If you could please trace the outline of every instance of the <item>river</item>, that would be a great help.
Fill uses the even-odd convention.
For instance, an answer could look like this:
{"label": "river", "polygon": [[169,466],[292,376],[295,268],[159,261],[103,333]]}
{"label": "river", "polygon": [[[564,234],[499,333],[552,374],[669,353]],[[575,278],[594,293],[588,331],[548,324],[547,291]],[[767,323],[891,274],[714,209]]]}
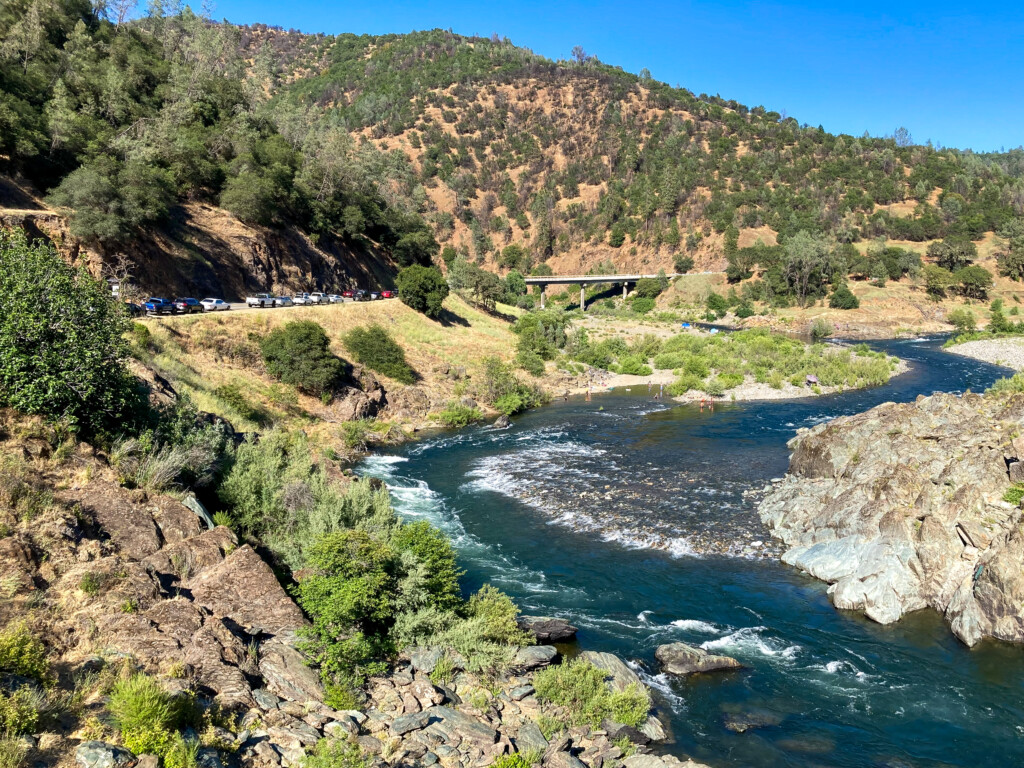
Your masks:
{"label": "river", "polygon": [[[920,394],[984,389],[1006,370],[940,351],[940,339],[873,343],[909,361],[911,370],[882,387],[805,400],[719,404],[714,412],[652,399],[644,388],[557,403],[520,416],[508,431],[482,427],[430,437],[393,453],[367,457],[358,471],[385,480],[403,517],[431,520],[456,540],[469,590],[490,582],[516,598],[525,613],[562,616],[577,624],[582,648],[611,651],[635,663],[654,693],[674,738],[667,750],[718,766],[857,766],[1024,766],[1024,650],[989,641],[971,651],[958,642],[934,611],[920,611],[886,628],[830,606],[824,585],[782,564],[755,513],[760,489],[787,470],[787,440],[799,429],[890,400],[910,401]],[[675,639],[731,655],[748,666],[744,671],[674,681],[656,673],[655,647]],[[724,726],[736,714],[761,718],[765,726],[738,734]]]}

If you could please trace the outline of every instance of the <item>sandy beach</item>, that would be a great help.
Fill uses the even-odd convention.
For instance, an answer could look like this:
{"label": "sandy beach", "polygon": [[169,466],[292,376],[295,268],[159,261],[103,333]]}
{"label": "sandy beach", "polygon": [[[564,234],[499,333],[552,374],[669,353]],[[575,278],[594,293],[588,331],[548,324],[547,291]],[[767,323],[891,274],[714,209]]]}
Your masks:
{"label": "sandy beach", "polygon": [[946,348],[948,352],[1007,367],[1017,371],[1024,370],[1024,337],[1009,337],[986,340],[979,340],[967,342]]}

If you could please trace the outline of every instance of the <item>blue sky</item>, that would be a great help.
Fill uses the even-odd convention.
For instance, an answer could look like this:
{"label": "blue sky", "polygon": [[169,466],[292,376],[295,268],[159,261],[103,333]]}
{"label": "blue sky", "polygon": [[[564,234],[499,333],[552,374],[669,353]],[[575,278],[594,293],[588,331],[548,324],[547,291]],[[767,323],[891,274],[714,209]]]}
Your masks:
{"label": "blue sky", "polygon": [[916,141],[985,151],[1024,145],[1024,16],[1018,3],[884,2],[742,2],[576,2],[372,2],[321,3],[310,0],[215,0],[211,15],[238,23],[261,22],[309,32],[378,34],[440,27],[464,34],[498,34],[549,58],[566,58],[577,43],[603,61],[636,73],[644,66],[659,80],[755,106],[759,104],[836,133],[886,135],[905,125]]}

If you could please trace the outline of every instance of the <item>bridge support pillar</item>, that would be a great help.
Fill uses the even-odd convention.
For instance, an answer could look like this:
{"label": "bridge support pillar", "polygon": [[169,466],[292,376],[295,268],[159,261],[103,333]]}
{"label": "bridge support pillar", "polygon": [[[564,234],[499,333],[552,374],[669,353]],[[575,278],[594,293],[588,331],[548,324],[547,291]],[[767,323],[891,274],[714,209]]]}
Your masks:
{"label": "bridge support pillar", "polygon": [[585,287],[581,284],[580,293],[580,307],[581,311],[585,311]]}
{"label": "bridge support pillar", "polygon": [[540,287],[540,305],[541,309],[545,309],[545,290],[546,286],[542,284]]}
{"label": "bridge support pillar", "polygon": [[623,289],[622,296],[623,300],[627,300],[628,290],[628,283],[623,283]]}

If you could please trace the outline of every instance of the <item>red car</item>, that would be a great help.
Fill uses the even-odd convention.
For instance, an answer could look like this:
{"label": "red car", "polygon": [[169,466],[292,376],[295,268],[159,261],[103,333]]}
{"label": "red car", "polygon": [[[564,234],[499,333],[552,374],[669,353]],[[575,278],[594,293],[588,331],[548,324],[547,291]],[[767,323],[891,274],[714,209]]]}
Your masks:
{"label": "red car", "polygon": [[354,298],[355,293],[354,290],[350,289],[346,290],[342,293],[343,297],[349,299]]}
{"label": "red car", "polygon": [[385,290],[381,292],[381,297],[385,299],[397,297],[397,292],[390,290]]}

